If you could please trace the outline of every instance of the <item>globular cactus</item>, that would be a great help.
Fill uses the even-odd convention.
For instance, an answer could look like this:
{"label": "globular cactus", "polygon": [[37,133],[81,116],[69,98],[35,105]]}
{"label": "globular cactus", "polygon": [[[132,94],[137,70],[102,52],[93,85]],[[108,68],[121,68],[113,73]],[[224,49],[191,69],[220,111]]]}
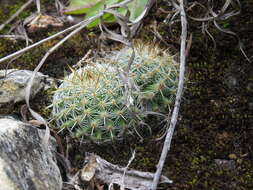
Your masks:
{"label": "globular cactus", "polygon": [[178,65],[174,62],[172,57],[167,50],[162,50],[153,45],[141,44],[135,44],[135,56],[129,71],[128,76],[125,72],[133,50],[126,48],[118,52],[111,53],[104,57],[90,63],[86,66],[76,71],[73,71],[71,75],[65,77],[64,81],[54,95],[53,110],[54,116],[60,129],[67,129],[73,137],[88,137],[98,142],[108,141],[122,137],[124,134],[135,133],[136,129],[146,117],[148,113],[162,113],[166,112],[171,104],[176,92],[179,70]]}

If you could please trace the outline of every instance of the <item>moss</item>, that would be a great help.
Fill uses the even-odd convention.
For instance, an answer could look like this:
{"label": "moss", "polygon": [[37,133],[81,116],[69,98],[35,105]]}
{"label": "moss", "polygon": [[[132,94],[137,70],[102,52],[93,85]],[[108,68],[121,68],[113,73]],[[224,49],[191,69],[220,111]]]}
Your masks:
{"label": "moss", "polygon": [[53,98],[53,94],[55,90],[54,86],[52,86],[52,87],[42,92],[36,97],[35,101],[38,103],[36,99],[40,99],[41,102],[41,98],[43,103],[44,104],[37,104],[41,106],[38,107],[38,105],[36,108],[41,114],[44,118],[50,118],[51,112],[51,108],[47,107],[50,105]]}
{"label": "moss", "polygon": [[2,57],[6,55],[6,50],[7,52],[9,48],[8,47],[8,43],[7,45],[6,40],[2,39],[0,39],[0,57]]}

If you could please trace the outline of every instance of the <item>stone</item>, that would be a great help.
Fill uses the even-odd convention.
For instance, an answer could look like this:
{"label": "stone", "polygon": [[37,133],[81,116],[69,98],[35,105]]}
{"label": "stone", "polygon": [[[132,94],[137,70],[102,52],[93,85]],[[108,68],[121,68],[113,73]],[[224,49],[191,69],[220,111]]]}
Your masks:
{"label": "stone", "polygon": [[216,166],[222,169],[227,170],[235,170],[236,168],[236,164],[235,160],[231,160],[219,159],[215,159],[214,161]]}
{"label": "stone", "polygon": [[[0,107],[6,104],[19,102],[25,100],[25,90],[27,86],[29,80],[32,75],[33,71],[26,70],[22,70],[10,69],[8,70],[0,70]],[[39,91],[43,89],[48,88],[48,84],[50,83],[50,79],[52,81],[48,76],[38,72],[35,77],[31,91],[31,95],[32,97],[36,95]]]}
{"label": "stone", "polygon": [[56,144],[54,139],[50,138],[48,147],[46,147],[42,144],[42,140],[44,135],[44,130],[35,127],[23,122],[17,120],[11,117],[5,116],[0,116],[0,190],[43,190],[47,189],[54,190],[61,190],[62,186],[62,181],[60,171],[56,163]]}

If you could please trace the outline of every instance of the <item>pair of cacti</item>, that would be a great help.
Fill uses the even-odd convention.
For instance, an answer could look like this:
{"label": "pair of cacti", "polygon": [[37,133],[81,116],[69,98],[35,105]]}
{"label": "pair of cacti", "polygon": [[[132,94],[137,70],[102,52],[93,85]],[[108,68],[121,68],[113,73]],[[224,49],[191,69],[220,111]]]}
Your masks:
{"label": "pair of cacti", "polygon": [[99,59],[65,77],[64,81],[55,94],[53,103],[54,109],[54,114],[59,128],[68,130],[72,136],[79,137],[89,137],[96,141],[102,141],[111,140],[122,137],[126,133],[133,133],[140,124],[145,118],[147,113],[156,112],[160,113],[166,111],[171,104],[172,100],[176,93],[177,83],[179,71],[178,66],[173,60],[172,56],[168,52],[160,49],[156,46],[140,44],[135,44],[135,56],[127,76],[124,71],[127,66],[132,53],[132,49],[126,48]]}

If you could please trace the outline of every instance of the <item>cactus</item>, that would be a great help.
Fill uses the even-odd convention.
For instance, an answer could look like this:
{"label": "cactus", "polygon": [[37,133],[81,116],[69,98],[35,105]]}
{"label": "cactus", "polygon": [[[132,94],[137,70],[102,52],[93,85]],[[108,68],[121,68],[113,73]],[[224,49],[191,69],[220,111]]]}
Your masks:
{"label": "cactus", "polygon": [[[124,71],[132,54],[132,50],[127,48],[123,49],[118,52],[111,53],[103,58],[101,58],[76,71],[73,71],[71,75],[65,77],[64,81],[54,95],[53,108],[53,112],[59,128],[62,130],[67,129],[73,137],[88,137],[98,142],[106,141],[116,139],[121,137],[125,134],[134,134],[136,129],[145,118],[148,112],[157,112],[162,113],[167,111],[175,95],[178,77],[178,65],[173,62],[172,57],[167,50],[164,51],[153,45],[135,44],[135,56],[128,77],[125,79],[129,79],[128,83],[124,82]],[[131,87],[126,88],[126,84],[131,84]]]}

